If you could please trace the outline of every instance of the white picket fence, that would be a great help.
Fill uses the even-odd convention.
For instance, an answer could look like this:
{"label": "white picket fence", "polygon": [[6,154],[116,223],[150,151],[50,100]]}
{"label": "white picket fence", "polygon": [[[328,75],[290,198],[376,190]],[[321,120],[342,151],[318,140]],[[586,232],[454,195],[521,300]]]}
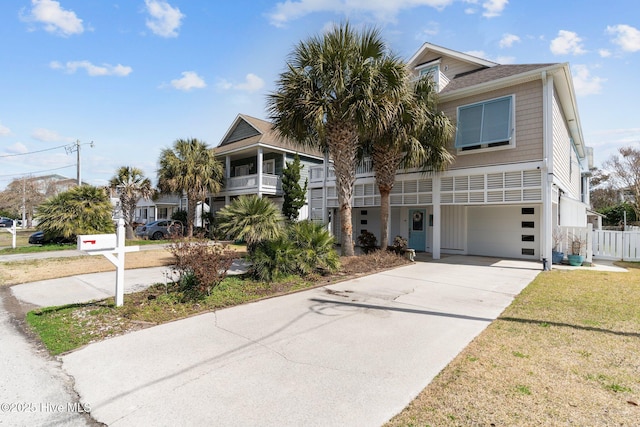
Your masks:
{"label": "white picket fence", "polygon": [[592,249],[594,258],[613,260],[634,261],[640,261],[640,231],[619,231],[593,230]]}

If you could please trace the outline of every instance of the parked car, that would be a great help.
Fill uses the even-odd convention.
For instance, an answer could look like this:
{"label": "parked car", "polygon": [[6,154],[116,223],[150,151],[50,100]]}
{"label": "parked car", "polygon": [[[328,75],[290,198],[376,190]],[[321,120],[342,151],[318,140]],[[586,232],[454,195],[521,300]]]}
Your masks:
{"label": "parked car", "polygon": [[[0,227],[4,227],[9,228],[13,226],[13,219],[5,217],[0,217]],[[16,226],[18,225],[16,222]]]}
{"label": "parked car", "polygon": [[28,243],[33,244],[40,244],[40,245],[52,243],[58,244],[75,243],[76,241],[75,237],[66,238],[61,236],[53,237],[45,237],[44,231],[36,231],[35,233],[31,234],[28,240]]}
{"label": "parked car", "polygon": [[166,239],[173,235],[182,235],[183,233],[184,227],[181,221],[163,219],[165,220],[159,220],[137,227],[135,233],[137,237],[148,238],[154,240]]}

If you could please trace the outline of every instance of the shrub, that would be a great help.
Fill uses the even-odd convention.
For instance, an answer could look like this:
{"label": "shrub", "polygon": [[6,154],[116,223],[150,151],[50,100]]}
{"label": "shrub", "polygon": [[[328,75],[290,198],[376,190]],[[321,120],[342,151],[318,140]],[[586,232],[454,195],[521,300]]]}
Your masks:
{"label": "shrub", "polygon": [[281,237],[275,240],[261,242],[255,249],[251,256],[251,273],[256,279],[271,282],[296,271],[299,254],[298,248],[287,238]]}
{"label": "shrub", "polygon": [[176,261],[175,268],[179,273],[179,289],[189,298],[197,299],[210,295],[211,291],[223,281],[233,261],[232,252],[227,249],[226,245],[212,244],[203,239],[180,239],[170,244],[169,249]]}
{"label": "shrub", "polygon": [[274,240],[266,241],[259,244],[251,255],[252,273],[258,280],[272,281],[288,274],[298,274],[304,276],[314,273],[335,272],[339,267],[339,257],[334,248],[334,239],[326,229],[320,224],[316,224],[310,221],[301,221],[288,226],[285,235]]}
{"label": "shrub", "polygon": [[263,241],[273,240],[278,238],[282,229],[283,218],[278,209],[268,198],[263,198],[256,195],[250,195],[239,197],[217,212],[217,223],[219,230],[234,239],[239,240],[244,240],[247,244],[247,252],[252,253],[258,244]]}
{"label": "shrub", "polygon": [[407,239],[403,238],[404,237],[398,235],[394,239],[392,245],[388,247],[388,250],[395,252],[397,254],[403,254],[406,250],[408,246],[408,242]]}
{"label": "shrub", "polygon": [[309,221],[300,221],[289,226],[288,233],[290,239],[299,250],[298,265],[298,271],[303,275],[309,274],[315,272],[335,272],[339,267],[339,257],[334,248],[335,239],[323,225]]}
{"label": "shrub", "polygon": [[374,234],[368,231],[363,230],[357,239],[360,246],[363,252],[367,254],[377,249],[377,239]]}

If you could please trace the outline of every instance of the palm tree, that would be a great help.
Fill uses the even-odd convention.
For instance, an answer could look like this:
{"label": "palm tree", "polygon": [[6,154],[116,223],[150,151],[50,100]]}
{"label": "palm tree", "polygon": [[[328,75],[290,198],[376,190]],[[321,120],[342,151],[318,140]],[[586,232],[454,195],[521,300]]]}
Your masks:
{"label": "palm tree", "polygon": [[341,243],[343,255],[351,256],[354,252],[352,230],[351,203],[358,149],[361,143],[360,136],[373,129],[384,129],[394,116],[405,85],[406,67],[400,59],[389,52],[377,29],[366,29],[357,33],[347,22],[320,36],[313,37],[296,45],[285,70],[276,83],[276,91],[268,97],[268,107],[274,127],[282,136],[306,145],[318,147],[330,155],[335,170],[341,225]]}
{"label": "palm tree", "polygon": [[115,228],[112,218],[112,204],[105,189],[87,185],[74,187],[49,199],[38,207],[36,218],[39,222],[39,227],[44,231],[46,236],[54,238],[62,237],[68,239],[81,234],[92,234],[113,233]]}
{"label": "palm tree", "polygon": [[208,148],[207,144],[196,139],[179,139],[174,142],[173,149],[162,149],[159,162],[158,179],[158,187],[162,193],[177,193],[186,195],[188,208],[187,224],[188,228],[188,237],[193,237],[193,227],[196,214],[196,207],[199,202],[204,202],[208,194],[220,192],[223,178],[223,168],[221,163],[215,159],[213,151]]}
{"label": "palm tree", "polygon": [[415,83],[409,83],[413,88],[407,91],[394,120],[381,132],[372,136],[363,152],[371,155],[376,182],[381,198],[381,248],[388,247],[388,233],[390,194],[395,182],[396,173],[399,168],[421,168],[423,172],[432,172],[442,170],[453,161],[453,157],[445,147],[453,135],[453,127],[447,117],[441,112],[436,112],[437,102],[437,94],[432,77],[424,77]]}
{"label": "palm tree", "polygon": [[236,239],[245,241],[247,245],[247,251],[252,254],[257,245],[262,241],[273,240],[280,236],[284,220],[280,211],[269,199],[260,197],[256,195],[248,195],[239,197],[216,213],[216,217],[218,226],[222,232]]}
{"label": "palm tree", "polygon": [[119,191],[119,198],[121,206],[122,215],[125,221],[127,239],[133,239],[133,224],[135,217],[135,210],[139,199],[143,198],[148,199],[153,193],[152,185],[150,178],[145,178],[142,169],[129,166],[121,166],[109,182],[110,187]]}

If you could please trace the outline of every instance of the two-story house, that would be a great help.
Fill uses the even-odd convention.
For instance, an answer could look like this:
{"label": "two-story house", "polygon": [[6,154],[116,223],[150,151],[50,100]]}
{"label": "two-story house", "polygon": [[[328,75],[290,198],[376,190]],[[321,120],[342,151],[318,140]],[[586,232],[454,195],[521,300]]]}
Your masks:
{"label": "two-story house", "polygon": [[[439,87],[439,107],[455,125],[456,131],[449,148],[456,161],[444,172],[428,175],[415,171],[399,171],[390,198],[390,226],[387,232],[391,242],[396,235],[408,238],[410,248],[431,253],[436,260],[443,253],[518,258],[536,260],[551,259],[553,229],[557,226],[585,226],[587,222],[588,196],[588,181],[585,175],[592,163],[592,151],[584,143],[570,68],[567,63],[502,65],[426,42],[407,63],[416,77],[429,73]],[[353,199],[353,221],[354,239],[365,229],[380,238],[380,198],[371,166],[366,160],[358,170]],[[311,169],[309,194],[312,219],[329,223],[334,234],[340,233],[335,177],[329,164]]]}
{"label": "two-story house", "polygon": [[[282,139],[274,131],[271,123],[247,115],[239,114],[223,137],[220,143],[214,150],[216,158],[224,164],[225,181],[222,191],[210,199],[213,213],[230,203],[232,199],[241,195],[254,194],[271,199],[277,206],[281,207],[283,202],[283,194],[281,184],[281,177],[286,164],[293,161],[295,155],[298,154],[302,166],[300,182],[302,186],[309,177],[310,167],[323,164],[323,157],[321,153],[311,148],[305,148]],[[300,210],[300,218],[308,218],[308,206]]]}

